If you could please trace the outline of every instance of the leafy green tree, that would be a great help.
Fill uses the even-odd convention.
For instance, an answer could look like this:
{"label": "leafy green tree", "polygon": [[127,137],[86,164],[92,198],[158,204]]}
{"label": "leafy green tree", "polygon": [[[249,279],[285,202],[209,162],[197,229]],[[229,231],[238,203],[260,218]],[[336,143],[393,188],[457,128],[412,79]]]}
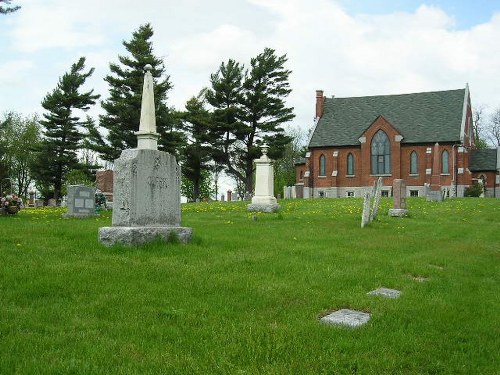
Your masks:
{"label": "leafy green tree", "polygon": [[32,172],[43,190],[51,189],[56,200],[60,197],[65,176],[70,170],[82,168],[77,156],[77,151],[83,143],[85,137],[82,127],[86,121],[81,121],[77,110],[88,110],[90,106],[94,104],[100,95],[93,94],[93,90],[84,92],[80,91],[87,78],[93,74],[94,68],[84,71],[86,58],[82,56],[76,63],[72,65],[70,71],[61,77],[55,89],[44,97],[42,104],[43,108],[47,111],[40,122],[44,129],[44,137],[38,150],[37,158]]}
{"label": "leafy green tree", "polygon": [[170,77],[166,75],[163,60],[153,54],[152,40],[153,30],[150,24],[144,24],[133,32],[131,40],[122,42],[129,55],[118,55],[118,63],[110,63],[111,74],[105,76],[105,81],[110,85],[109,97],[101,103],[105,113],[100,116],[99,125],[107,130],[107,138],[103,140],[98,130],[89,128],[91,145],[100,155],[103,160],[112,161],[118,158],[124,149],[137,147],[137,138],[134,132],[138,131],[140,120],[140,115],[144,74],[144,67],[149,63],[153,68],[151,72],[153,76],[157,132],[161,135],[158,143],[159,149],[175,154],[184,139],[181,131],[177,130],[179,123],[171,110],[166,105],[167,95],[171,88]]}
{"label": "leafy green tree", "polygon": [[[10,5],[11,1],[12,0],[0,0],[0,14],[5,14],[14,12],[21,8],[20,6],[8,7]],[[8,6],[3,6],[1,5],[2,3],[6,5]]]}
{"label": "leafy green tree", "polygon": [[[199,185],[199,193],[198,200],[207,199],[211,197],[214,193],[211,182],[211,175],[210,171],[206,170],[202,170]],[[195,198],[193,194],[194,190],[193,182],[190,180],[183,174],[181,180],[181,194],[187,198],[189,202],[194,202],[198,198]]]}
{"label": "leafy green tree", "polygon": [[[30,168],[35,161],[35,154],[30,151],[40,143],[40,127],[36,116],[32,116],[23,118],[20,114],[12,112],[7,114],[0,133],[2,141],[6,165],[8,162],[8,177],[11,179],[12,185],[16,187],[16,193],[20,196],[27,196],[28,189],[32,181],[32,176],[30,172]],[[4,180],[7,176],[3,176]]]}
{"label": "leafy green tree", "polygon": [[209,111],[205,109],[204,100],[204,90],[198,96],[190,99],[186,104],[186,110],[182,115],[184,122],[184,128],[187,134],[188,139],[187,144],[182,150],[181,155],[183,175],[191,182],[193,190],[190,195],[194,201],[199,200],[201,191],[200,188],[205,175],[203,172],[209,172],[211,159],[209,145],[209,132],[211,125],[211,117]]}
{"label": "leafy green tree", "polygon": [[293,109],[285,106],[285,100],[291,91],[288,80],[291,72],[284,67],[287,61],[286,55],[277,56],[273,49],[267,48],[261,54],[251,59],[250,68],[243,73],[244,67],[233,60],[229,60],[226,64],[222,63],[217,73],[211,75],[211,88],[207,93],[207,99],[214,109],[214,116],[215,124],[212,134],[219,140],[214,146],[216,160],[220,160],[224,163],[227,173],[243,184],[246,192],[253,192],[254,171],[253,160],[259,157],[261,153],[259,146],[264,142],[268,143],[270,147],[269,156],[275,160],[283,154],[285,146],[292,140],[284,134],[283,124],[290,121],[294,118]]}
{"label": "leafy green tree", "polygon": [[[2,121],[0,121],[0,182],[9,177],[10,171],[10,162],[9,155],[7,150],[8,146],[8,140],[6,136],[6,133],[8,125],[8,114],[5,114],[5,119]],[[0,195],[2,195],[4,191],[0,191]]]}

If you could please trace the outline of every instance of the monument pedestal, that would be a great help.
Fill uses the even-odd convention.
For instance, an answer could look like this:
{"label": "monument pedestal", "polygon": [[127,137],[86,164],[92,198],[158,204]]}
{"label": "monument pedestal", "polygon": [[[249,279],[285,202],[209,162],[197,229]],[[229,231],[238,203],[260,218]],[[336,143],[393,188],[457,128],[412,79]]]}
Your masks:
{"label": "monument pedestal", "polygon": [[181,217],[180,202],[180,169],[174,156],[166,152],[148,149],[128,149],[123,151],[120,157],[115,160],[113,195],[114,199],[112,226],[99,228],[99,241],[108,247],[116,243],[131,245],[142,244],[160,238],[168,240],[173,236],[177,236],[180,242],[185,243],[191,239],[192,229],[180,226]]}
{"label": "monument pedestal", "polygon": [[192,235],[192,228],[184,227],[152,227],[148,226],[146,227],[103,227],[99,228],[99,239],[102,244],[106,246],[111,246],[118,243],[131,246],[136,245],[140,245],[157,239],[161,239],[167,242],[177,240],[182,243],[188,243]]}
{"label": "monument pedestal", "polygon": [[262,154],[261,158],[255,160],[256,168],[255,190],[255,194],[248,206],[248,211],[269,213],[277,211],[281,208],[280,207],[276,199],[273,195],[274,183],[274,177],[273,162],[267,155],[268,147],[265,143],[262,147]]}
{"label": "monument pedestal", "polygon": [[276,198],[272,196],[254,196],[252,199],[252,203],[248,205],[248,211],[259,212],[264,212],[269,213],[278,211],[280,208],[280,206],[277,202]]}

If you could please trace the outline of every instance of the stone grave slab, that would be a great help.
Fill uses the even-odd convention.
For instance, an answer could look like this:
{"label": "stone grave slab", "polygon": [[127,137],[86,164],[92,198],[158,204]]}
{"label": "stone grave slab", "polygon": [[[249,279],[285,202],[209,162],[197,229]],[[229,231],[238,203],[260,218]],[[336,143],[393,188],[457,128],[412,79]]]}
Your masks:
{"label": "stone grave slab", "polygon": [[341,309],[325,316],[320,319],[321,322],[328,324],[343,325],[355,328],[362,325],[366,324],[370,318],[370,314],[368,313],[347,309]]}
{"label": "stone grave slab", "polygon": [[401,293],[400,291],[394,289],[384,288],[378,288],[378,289],[368,292],[369,295],[380,295],[388,298],[395,299],[400,297]]}

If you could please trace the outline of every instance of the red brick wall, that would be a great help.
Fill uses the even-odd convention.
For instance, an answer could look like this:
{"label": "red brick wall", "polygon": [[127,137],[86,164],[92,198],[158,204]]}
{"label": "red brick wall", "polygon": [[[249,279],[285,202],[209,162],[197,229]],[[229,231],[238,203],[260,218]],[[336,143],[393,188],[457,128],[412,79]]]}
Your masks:
{"label": "red brick wall", "polygon": [[[311,150],[309,161],[312,166],[313,174],[309,177],[314,179],[313,188],[339,187],[355,187],[372,186],[378,176],[371,174],[371,154],[370,150],[371,140],[367,138],[366,142],[358,147],[324,148]],[[384,176],[384,185],[392,185],[393,179],[398,178],[405,179],[407,186],[422,186],[430,181],[430,175],[426,175],[426,169],[432,167],[434,144],[418,145],[402,145],[394,140],[394,131],[388,134],[391,144],[391,176]],[[457,156],[457,168],[464,168],[464,175],[457,175],[458,184],[467,179],[467,172],[463,165],[465,153],[461,157],[456,147],[449,145],[440,145],[438,157],[440,161],[438,173],[441,185],[448,186],[452,184],[453,174],[453,151]],[[441,153],[446,149],[449,154],[449,174],[441,175]],[[417,152],[418,166],[416,175],[410,175],[410,156],[413,151]],[[347,157],[350,152],[354,157],[354,176],[347,176]],[[325,155],[326,167],[326,176],[318,176],[320,155]],[[304,182],[299,179],[301,169],[305,174],[306,166],[301,164],[297,169],[297,182]],[[337,176],[331,176],[336,164]],[[431,148],[432,154],[427,154],[427,148]],[[377,132],[369,132],[372,137]],[[333,157],[334,153],[337,153],[337,158]]]}
{"label": "red brick wall", "polygon": [[302,183],[304,182],[304,178],[303,177],[306,170],[306,164],[300,164],[296,165],[296,182],[298,183]]}

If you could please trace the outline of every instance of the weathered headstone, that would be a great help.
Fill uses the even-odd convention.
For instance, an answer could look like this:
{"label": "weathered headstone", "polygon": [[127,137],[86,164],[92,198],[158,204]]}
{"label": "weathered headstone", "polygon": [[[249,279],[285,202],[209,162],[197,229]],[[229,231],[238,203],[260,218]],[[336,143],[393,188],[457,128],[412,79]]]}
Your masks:
{"label": "weathered headstone", "polygon": [[345,325],[351,327],[357,327],[367,323],[370,318],[370,314],[364,312],[347,309],[341,309],[323,317],[320,320],[325,323],[330,324],[341,325]]}
{"label": "weathered headstone", "polygon": [[48,201],[47,206],[50,207],[55,207],[57,206],[57,202],[56,199],[52,198],[48,199]]}
{"label": "weathered headstone", "polygon": [[34,207],[35,205],[35,192],[33,191],[29,191],[29,197],[28,206],[30,207]]}
{"label": "weathered headstone", "polygon": [[125,150],[115,162],[113,196],[114,194],[114,206],[112,218],[113,227],[103,227],[99,229],[99,238],[102,243],[107,246],[119,243],[130,245],[142,244],[158,238],[169,240],[173,237],[184,243],[190,240],[192,229],[180,226],[181,215],[180,204],[180,168],[174,156],[168,153],[157,150],[157,141],[156,124],[154,111],[153,80],[151,72],[152,67],[147,65],[144,83],[139,131],[135,133],[138,138],[138,148]]}
{"label": "weathered headstone", "polygon": [[232,201],[232,192],[233,191],[229,190],[227,192],[227,200],[228,202]]}
{"label": "weathered headstone", "polygon": [[362,215],[361,224],[361,228],[365,227],[366,225],[370,223],[370,209],[371,197],[371,193],[367,191],[364,195],[364,199]]}
{"label": "weathered headstone", "polygon": [[36,208],[40,208],[44,206],[44,201],[41,199],[36,199],[35,202],[35,206]]}
{"label": "weathered headstone", "polygon": [[393,190],[394,204],[393,208],[389,210],[389,215],[395,217],[400,217],[407,216],[408,212],[406,206],[406,184],[404,180],[400,179],[394,179],[393,184]]}
{"label": "weathered headstone", "polygon": [[374,185],[374,198],[372,210],[370,217],[370,221],[372,221],[377,218],[380,200],[383,181],[382,177],[379,177]]}
{"label": "weathered headstone", "polygon": [[273,162],[267,155],[269,147],[265,144],[261,146],[262,156],[254,161],[256,165],[255,190],[255,194],[252,198],[251,202],[248,206],[248,211],[267,212],[276,212],[280,207],[276,199],[273,194],[274,186],[274,177]]}
{"label": "weathered headstone", "polygon": [[81,218],[96,215],[95,208],[95,188],[93,187],[81,185],[70,185],[67,189],[68,193],[67,198],[67,206],[68,210],[66,214],[62,215],[65,217],[74,217]]}

